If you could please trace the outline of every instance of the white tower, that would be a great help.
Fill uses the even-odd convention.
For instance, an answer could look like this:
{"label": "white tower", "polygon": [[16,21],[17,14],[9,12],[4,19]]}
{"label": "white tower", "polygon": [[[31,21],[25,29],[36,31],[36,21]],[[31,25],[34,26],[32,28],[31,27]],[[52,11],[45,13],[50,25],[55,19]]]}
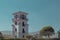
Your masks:
{"label": "white tower", "polygon": [[16,38],[22,38],[26,35],[28,34],[28,27],[27,20],[28,20],[26,16],[27,16],[27,13],[19,11],[19,12],[14,13],[13,15],[14,15],[12,28],[13,36]]}

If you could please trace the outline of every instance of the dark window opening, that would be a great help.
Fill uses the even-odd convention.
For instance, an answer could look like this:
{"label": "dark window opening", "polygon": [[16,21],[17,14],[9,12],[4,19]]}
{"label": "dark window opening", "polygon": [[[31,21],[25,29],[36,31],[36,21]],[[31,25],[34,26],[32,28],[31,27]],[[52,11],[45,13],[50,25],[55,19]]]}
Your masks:
{"label": "dark window opening", "polygon": [[23,19],[25,19],[25,16],[23,15],[20,17]]}
{"label": "dark window opening", "polygon": [[25,33],[25,31],[23,27],[22,33]]}
{"label": "dark window opening", "polygon": [[17,25],[17,22],[15,22],[15,25]]}
{"label": "dark window opening", "polygon": [[17,16],[16,14],[15,18],[19,17]]}
{"label": "dark window opening", "polygon": [[15,30],[16,31],[17,31],[16,27]]}
{"label": "dark window opening", "polygon": [[22,26],[25,26],[24,22],[22,22]]}
{"label": "dark window opening", "polygon": [[23,37],[24,39],[24,34]]}

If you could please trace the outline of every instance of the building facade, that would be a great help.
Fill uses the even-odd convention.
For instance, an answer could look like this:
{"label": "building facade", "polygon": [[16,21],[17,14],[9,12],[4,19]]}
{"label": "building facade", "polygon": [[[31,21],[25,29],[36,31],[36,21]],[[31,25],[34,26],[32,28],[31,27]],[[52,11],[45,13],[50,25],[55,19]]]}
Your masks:
{"label": "building facade", "polygon": [[12,31],[14,38],[24,38],[28,33],[28,25],[27,21],[28,21],[27,17],[27,13],[19,11],[20,12],[17,12],[13,13],[14,18],[13,18]]}

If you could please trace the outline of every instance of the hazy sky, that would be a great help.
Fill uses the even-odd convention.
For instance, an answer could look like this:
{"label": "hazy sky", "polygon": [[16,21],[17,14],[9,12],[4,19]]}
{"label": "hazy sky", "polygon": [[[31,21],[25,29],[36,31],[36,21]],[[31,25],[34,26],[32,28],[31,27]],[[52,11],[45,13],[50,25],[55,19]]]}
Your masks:
{"label": "hazy sky", "polygon": [[35,32],[40,30],[45,26],[50,25],[56,30],[54,31],[58,31],[60,28],[60,0],[0,0],[0,31],[8,30],[8,31],[12,30],[12,26],[10,25],[12,25],[12,21],[13,15],[11,15],[15,12],[21,11],[26,12],[28,13],[28,17],[29,21],[28,19],[29,28],[29,32]]}

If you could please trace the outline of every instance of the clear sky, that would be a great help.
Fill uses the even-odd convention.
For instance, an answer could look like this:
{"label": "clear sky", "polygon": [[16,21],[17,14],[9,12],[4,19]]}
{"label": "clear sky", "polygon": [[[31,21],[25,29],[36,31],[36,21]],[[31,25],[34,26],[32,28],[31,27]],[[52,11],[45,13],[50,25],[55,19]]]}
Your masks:
{"label": "clear sky", "polygon": [[12,14],[15,12],[21,11],[26,12],[28,13],[28,17],[29,21],[28,20],[29,28],[29,32],[35,32],[40,30],[45,26],[50,25],[56,30],[54,31],[58,31],[60,28],[60,0],[0,0],[0,31],[8,30],[8,31],[12,30],[12,25],[11,27],[12,23],[12,18],[13,18]]}

